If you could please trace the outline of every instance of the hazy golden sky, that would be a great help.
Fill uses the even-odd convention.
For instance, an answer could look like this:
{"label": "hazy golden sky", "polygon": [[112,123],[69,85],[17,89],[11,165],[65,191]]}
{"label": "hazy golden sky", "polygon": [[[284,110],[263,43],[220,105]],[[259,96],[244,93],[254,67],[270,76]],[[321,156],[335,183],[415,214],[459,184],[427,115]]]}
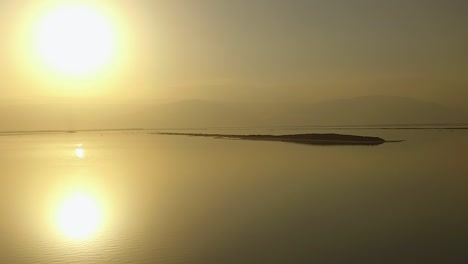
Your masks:
{"label": "hazy golden sky", "polygon": [[238,0],[132,1],[85,1],[103,11],[117,33],[118,49],[111,64],[90,76],[71,77],[49,72],[39,60],[35,62],[31,50],[35,44],[31,37],[40,17],[55,5],[66,1],[12,0],[1,0],[0,6],[0,100],[34,100],[47,97],[81,97],[122,101],[155,101],[193,99],[226,100],[263,100],[316,101],[366,95],[392,95],[407,96],[461,106],[466,104],[468,91],[468,1],[460,0],[433,1],[429,0],[368,0]]}

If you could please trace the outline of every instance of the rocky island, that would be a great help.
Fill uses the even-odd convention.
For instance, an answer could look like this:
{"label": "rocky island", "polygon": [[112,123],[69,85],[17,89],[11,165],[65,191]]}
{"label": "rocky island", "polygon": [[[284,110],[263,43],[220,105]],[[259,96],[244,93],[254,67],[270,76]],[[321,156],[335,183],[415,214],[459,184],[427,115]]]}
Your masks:
{"label": "rocky island", "polygon": [[153,134],[162,135],[185,136],[207,137],[231,139],[266,141],[274,141],[303,144],[314,145],[379,145],[388,142],[401,142],[399,141],[387,141],[379,137],[335,134],[318,134],[314,133],[310,134],[301,134],[279,135],[244,135],[222,134],[189,133],[154,132]]}

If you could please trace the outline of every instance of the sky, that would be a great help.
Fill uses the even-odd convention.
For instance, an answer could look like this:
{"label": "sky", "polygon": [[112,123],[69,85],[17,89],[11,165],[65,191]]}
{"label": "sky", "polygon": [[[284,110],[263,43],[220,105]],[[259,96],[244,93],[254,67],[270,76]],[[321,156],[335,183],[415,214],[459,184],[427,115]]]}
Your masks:
{"label": "sky", "polygon": [[62,76],[46,69],[41,61],[35,61],[31,51],[35,43],[31,36],[42,15],[62,1],[0,0],[0,102],[39,101],[49,98],[86,98],[92,100],[127,102],[155,102],[197,99],[221,101],[265,101],[312,102],[359,96],[378,95],[405,96],[460,107],[465,106],[468,95],[468,2],[461,0],[434,1],[430,0],[372,0],[239,0],[235,1],[195,0],[154,1],[146,0],[122,1],[82,1],[103,11],[117,36],[118,48],[114,59],[101,71],[89,76]]}

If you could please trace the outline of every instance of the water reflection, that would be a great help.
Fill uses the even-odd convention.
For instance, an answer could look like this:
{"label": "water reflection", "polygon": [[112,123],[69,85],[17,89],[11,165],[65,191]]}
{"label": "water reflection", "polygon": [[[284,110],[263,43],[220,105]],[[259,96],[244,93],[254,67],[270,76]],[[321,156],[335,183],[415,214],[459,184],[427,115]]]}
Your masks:
{"label": "water reflection", "polygon": [[[249,142],[221,142],[209,140],[168,138],[149,135],[83,133],[81,137],[66,135],[47,138],[43,135],[16,138],[0,137],[0,155],[0,208],[2,212],[0,219],[0,263],[232,263],[296,263],[365,263],[383,256],[388,257],[396,263],[427,263],[431,258],[440,263],[459,263],[466,255],[466,244],[462,241],[468,229],[468,213],[466,209],[468,166],[466,162],[468,139],[465,132],[431,132],[399,130],[395,132],[385,130],[376,136],[410,139],[405,143],[385,145],[381,148],[342,147],[328,148]],[[87,153],[83,160],[74,155],[76,149]],[[415,250],[406,250],[415,244]]]}
{"label": "water reflection", "polygon": [[86,239],[94,235],[98,230],[102,223],[102,209],[99,205],[96,198],[89,194],[78,191],[65,198],[58,211],[57,219],[60,230],[68,237],[72,239],[81,240]]}
{"label": "water reflection", "polygon": [[83,159],[84,158],[86,154],[84,149],[83,148],[83,144],[76,144],[77,148],[75,150],[75,156],[81,159]]}
{"label": "water reflection", "polygon": [[[85,189],[75,186],[73,191],[64,195],[61,199],[60,205],[56,212],[56,218],[57,226],[61,233],[67,237],[74,240],[83,240],[92,237],[98,230],[102,223],[102,208],[98,203],[96,197],[85,191]],[[74,150],[74,155],[79,159],[85,159],[86,153],[82,143],[76,144],[76,148]],[[81,176],[77,179],[79,183],[82,181]],[[81,185],[84,183],[80,183],[77,185]]]}

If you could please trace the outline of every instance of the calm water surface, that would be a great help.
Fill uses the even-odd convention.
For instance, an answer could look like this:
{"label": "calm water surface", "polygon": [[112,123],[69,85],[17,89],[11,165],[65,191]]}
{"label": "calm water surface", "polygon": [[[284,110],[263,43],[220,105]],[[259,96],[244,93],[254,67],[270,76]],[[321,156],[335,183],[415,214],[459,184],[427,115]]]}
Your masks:
{"label": "calm water surface", "polygon": [[[468,131],[430,130],[341,130],[337,133],[381,136],[387,139],[406,139],[403,143],[386,144],[379,146],[313,146],[285,143],[152,135],[145,132],[120,132],[0,136],[0,263],[397,263],[468,263]],[[254,133],[286,133],[295,132],[274,130]]]}

